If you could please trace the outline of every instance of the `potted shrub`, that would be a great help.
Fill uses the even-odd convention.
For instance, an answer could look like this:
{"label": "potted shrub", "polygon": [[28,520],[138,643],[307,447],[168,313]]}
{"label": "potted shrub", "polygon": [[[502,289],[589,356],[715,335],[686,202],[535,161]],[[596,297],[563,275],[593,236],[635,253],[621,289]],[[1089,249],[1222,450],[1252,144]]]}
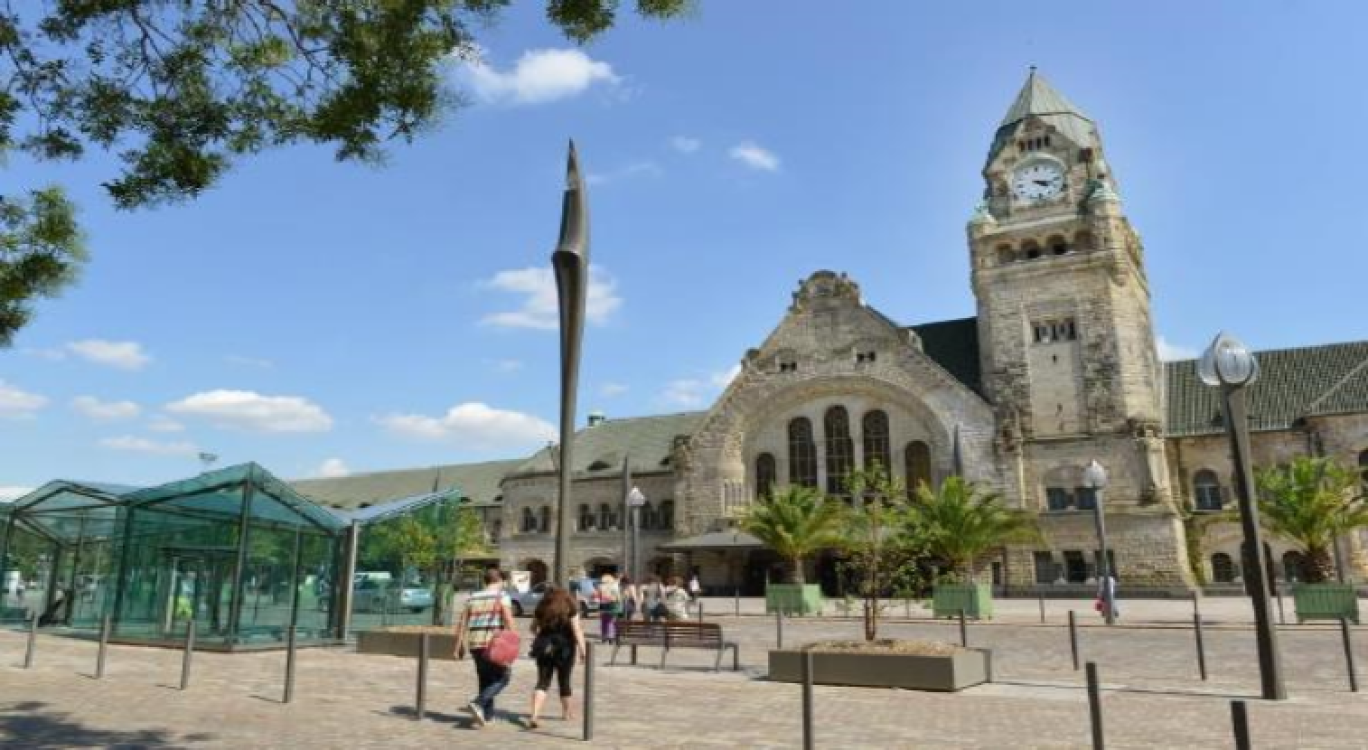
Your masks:
{"label": "potted shrub", "polygon": [[766,585],[766,611],[800,615],[820,612],[822,602],[820,586],[806,583],[804,567],[806,559],[821,550],[835,545],[838,538],[841,504],[829,500],[815,489],[801,486],[787,486],[753,504],[741,520],[740,528],[754,536],[788,562],[787,583]]}
{"label": "potted shrub", "polygon": [[966,616],[980,619],[991,618],[993,612],[991,586],[974,580],[974,563],[986,552],[1014,541],[1031,541],[1039,537],[1034,520],[1028,514],[1005,507],[998,495],[980,490],[977,486],[958,476],[951,476],[934,490],[924,483],[918,487],[909,509],[914,524],[919,528],[927,553],[943,562],[946,580],[938,581],[933,590],[933,614],[937,617],[957,616],[962,609]]}
{"label": "potted shrub", "polygon": [[1359,474],[1326,458],[1297,457],[1290,464],[1259,471],[1257,475],[1260,522],[1269,532],[1295,542],[1304,551],[1303,580],[1292,587],[1298,621],[1348,618],[1357,624],[1359,620],[1357,592],[1352,584],[1332,581],[1336,574],[1333,551],[1336,539],[1368,526],[1368,503],[1362,493]]}

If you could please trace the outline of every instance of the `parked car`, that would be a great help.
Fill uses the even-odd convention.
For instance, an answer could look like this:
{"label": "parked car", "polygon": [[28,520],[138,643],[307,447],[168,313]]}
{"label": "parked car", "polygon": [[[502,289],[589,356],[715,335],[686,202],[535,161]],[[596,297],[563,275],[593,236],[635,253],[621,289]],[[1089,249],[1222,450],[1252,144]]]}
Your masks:
{"label": "parked car", "polygon": [[367,577],[359,580],[353,588],[353,610],[375,612],[406,610],[415,613],[423,611],[433,606],[433,595],[430,589],[414,584],[397,584],[392,581]]}
{"label": "parked car", "polygon": [[[544,597],[549,586],[545,581],[534,585],[525,592],[510,591],[514,615],[519,617],[530,616]],[[579,604],[581,616],[586,618],[592,614],[596,614],[598,610],[598,604],[593,595],[597,582],[590,579],[572,580],[569,585],[571,591],[575,596]]]}

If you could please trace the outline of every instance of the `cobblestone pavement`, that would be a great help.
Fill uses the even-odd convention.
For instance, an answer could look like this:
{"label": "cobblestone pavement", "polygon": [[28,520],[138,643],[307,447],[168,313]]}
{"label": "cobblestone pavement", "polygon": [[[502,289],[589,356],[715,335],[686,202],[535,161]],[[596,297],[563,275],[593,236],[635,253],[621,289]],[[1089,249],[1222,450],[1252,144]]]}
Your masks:
{"label": "cobblestone pavement", "polygon": [[[41,635],[34,669],[22,670],[24,634],[0,631],[0,746],[31,748],[85,747],[288,748],[417,747],[505,743],[531,747],[576,745],[580,726],[550,719],[535,733],[506,722],[475,732],[459,709],[472,692],[474,677],[471,663],[433,662],[429,690],[430,720],[413,720],[415,662],[409,659],[355,654],[346,649],[311,649],[300,652],[295,703],[282,706],[283,653],[196,654],[191,689],[179,692],[179,651],[111,646],[106,680],[93,680],[95,643]],[[1319,626],[1288,627],[1280,632],[1291,700],[1276,704],[1258,701],[1253,630],[1235,623],[1211,628],[1206,634],[1211,680],[1197,679],[1192,630],[1177,625],[1104,629],[1090,617],[1080,630],[1084,658],[1099,663],[1108,747],[1231,748],[1229,700],[1248,698],[1255,747],[1368,748],[1368,697],[1349,694],[1338,629]],[[1073,671],[1061,615],[1046,624],[1015,622],[969,625],[970,644],[994,649],[996,682],[955,694],[819,686],[815,692],[818,748],[1069,748],[1089,746],[1088,714],[1082,673]],[[598,668],[595,744],[611,747],[794,747],[800,743],[800,689],[764,680],[766,650],[774,644],[774,620],[760,617],[719,617],[728,636],[741,642],[742,672],[711,673],[709,654],[680,651],[663,672],[652,666]],[[857,619],[786,620],[786,645],[824,638],[860,637]],[[894,620],[884,624],[883,636],[958,640],[957,623]],[[522,661],[500,709],[523,717],[535,674],[531,663]],[[1368,664],[1368,629],[1355,629],[1357,659]],[[654,650],[644,650],[642,664],[655,664]]]}

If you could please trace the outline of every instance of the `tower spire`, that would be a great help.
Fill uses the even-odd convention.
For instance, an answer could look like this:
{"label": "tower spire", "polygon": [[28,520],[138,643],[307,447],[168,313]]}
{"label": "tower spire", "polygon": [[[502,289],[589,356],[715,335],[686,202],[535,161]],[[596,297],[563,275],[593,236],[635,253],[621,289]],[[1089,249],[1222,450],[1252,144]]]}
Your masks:
{"label": "tower spire", "polygon": [[1001,123],[999,127],[1006,127],[1031,115],[1072,115],[1090,121],[1091,119],[1046,81],[1035,65],[1031,65],[1026,81]]}

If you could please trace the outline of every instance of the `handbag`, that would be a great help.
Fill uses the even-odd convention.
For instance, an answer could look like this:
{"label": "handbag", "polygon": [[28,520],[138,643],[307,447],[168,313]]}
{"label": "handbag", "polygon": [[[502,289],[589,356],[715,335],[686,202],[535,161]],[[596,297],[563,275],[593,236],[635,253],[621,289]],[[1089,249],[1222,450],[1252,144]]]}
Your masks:
{"label": "handbag", "polygon": [[501,630],[492,637],[487,647],[486,656],[490,662],[496,665],[506,667],[512,664],[517,660],[520,649],[520,638],[517,632],[510,630]]}

